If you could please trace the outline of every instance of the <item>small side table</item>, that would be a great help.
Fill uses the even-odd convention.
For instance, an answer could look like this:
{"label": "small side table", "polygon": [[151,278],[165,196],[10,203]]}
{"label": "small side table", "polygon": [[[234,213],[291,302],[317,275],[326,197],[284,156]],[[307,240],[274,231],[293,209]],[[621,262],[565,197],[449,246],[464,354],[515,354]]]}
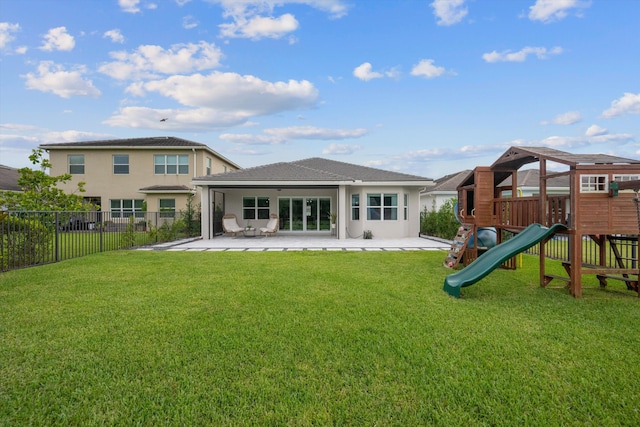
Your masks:
{"label": "small side table", "polygon": [[256,237],[256,228],[252,227],[248,228],[245,228],[243,231],[244,237]]}

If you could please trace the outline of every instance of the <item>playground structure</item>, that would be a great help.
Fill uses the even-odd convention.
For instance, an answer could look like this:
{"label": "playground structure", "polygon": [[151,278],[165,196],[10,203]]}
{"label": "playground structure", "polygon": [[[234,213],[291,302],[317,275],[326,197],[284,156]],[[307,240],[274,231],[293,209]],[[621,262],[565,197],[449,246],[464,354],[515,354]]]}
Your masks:
{"label": "playground structure", "polygon": [[[596,275],[601,287],[606,287],[608,280],[620,280],[626,283],[627,289],[636,291],[640,298],[639,277],[638,240],[640,232],[640,208],[638,197],[640,186],[640,161],[602,154],[573,154],[549,148],[535,147],[511,147],[491,167],[476,167],[458,186],[458,216],[463,223],[444,264],[452,268],[461,263],[468,267],[445,278],[445,291],[457,297],[461,288],[477,282],[499,266],[515,270],[517,254],[531,248],[537,249],[540,261],[540,283],[544,288],[553,280],[564,281],[572,296],[582,296],[582,275]],[[517,174],[520,167],[535,162],[539,162],[539,195],[518,198]],[[479,257],[480,245],[469,245],[469,236],[477,235],[478,229],[496,227],[496,245]],[[567,176],[570,183],[566,194],[547,195],[547,180]],[[560,260],[567,276],[548,274],[545,267],[549,259]],[[548,172],[549,167],[565,169],[560,172]],[[511,185],[501,186],[509,176]]]}

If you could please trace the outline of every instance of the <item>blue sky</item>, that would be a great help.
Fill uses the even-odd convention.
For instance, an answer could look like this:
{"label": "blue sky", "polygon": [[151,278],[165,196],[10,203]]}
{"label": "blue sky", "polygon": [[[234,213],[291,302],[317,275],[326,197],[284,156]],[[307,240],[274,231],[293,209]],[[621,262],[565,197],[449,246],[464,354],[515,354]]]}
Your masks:
{"label": "blue sky", "polygon": [[545,146],[576,153],[604,153],[639,159],[640,151],[640,0],[157,0],[1,0],[0,5],[0,163],[15,167],[29,166],[28,154],[41,143],[171,135],[203,143],[244,167],[317,156],[435,178],[464,169],[490,165],[512,145]]}

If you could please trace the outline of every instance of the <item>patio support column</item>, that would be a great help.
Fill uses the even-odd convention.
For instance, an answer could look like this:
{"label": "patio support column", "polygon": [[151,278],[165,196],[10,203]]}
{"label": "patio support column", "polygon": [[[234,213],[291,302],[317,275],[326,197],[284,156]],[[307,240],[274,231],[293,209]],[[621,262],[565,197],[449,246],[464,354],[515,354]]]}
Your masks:
{"label": "patio support column", "polygon": [[211,191],[210,187],[206,186],[201,186],[201,235],[203,239],[209,239],[212,237],[211,232],[211,225],[212,221],[211,212],[211,202],[210,197]]}
{"label": "patio support column", "polygon": [[337,239],[346,239],[347,210],[346,195],[346,190],[345,185],[339,185],[338,190],[337,201],[337,211],[338,215],[337,222]]}

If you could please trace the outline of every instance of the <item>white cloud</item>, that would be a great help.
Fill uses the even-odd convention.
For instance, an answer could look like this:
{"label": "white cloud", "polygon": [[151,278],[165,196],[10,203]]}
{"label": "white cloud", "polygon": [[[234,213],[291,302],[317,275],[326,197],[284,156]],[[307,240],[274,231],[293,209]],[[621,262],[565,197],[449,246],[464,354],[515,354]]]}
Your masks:
{"label": "white cloud", "polygon": [[50,51],[71,51],[75,46],[75,42],[74,37],[67,33],[66,27],[62,26],[60,27],[52,28],[44,37],[45,40],[40,48],[41,50]]}
{"label": "white cloud", "polygon": [[69,98],[73,96],[84,96],[97,97],[102,94],[93,84],[91,80],[84,79],[83,76],[86,72],[85,67],[80,66],[70,71],[65,70],[63,66],[56,64],[51,61],[41,61],[38,67],[37,74],[31,73],[21,76],[26,79],[26,88],[53,93],[63,98]]}
{"label": "white cloud", "polygon": [[530,20],[535,21],[539,21],[547,23],[564,19],[569,13],[570,9],[577,9],[576,13],[579,15],[582,9],[589,7],[590,5],[590,1],[572,0],[537,0],[535,4],[531,7],[528,15]]}
{"label": "white cloud", "polygon": [[[154,109],[146,107],[131,106],[120,109],[103,123],[111,126],[120,127],[151,129],[160,129],[164,131],[196,131],[217,130],[240,125],[252,116],[249,112],[240,110],[226,110],[210,108],[178,109]],[[170,118],[162,123],[161,118]]]}
{"label": "white cloud", "polygon": [[198,43],[178,44],[172,45],[169,49],[165,49],[160,46],[152,45],[141,45],[132,53],[121,51],[111,52],[110,56],[116,60],[99,66],[99,71],[115,79],[122,80],[157,77],[157,74],[168,74],[185,73],[219,67],[222,56],[221,50],[213,44],[202,41]]}
{"label": "white cloud", "polygon": [[544,121],[540,123],[543,125],[555,124],[560,125],[569,125],[577,123],[581,121],[582,119],[580,112],[576,111],[568,111],[570,112],[563,113],[556,116],[550,121]]}
{"label": "white cloud", "polygon": [[177,5],[181,7],[190,2],[192,0],[175,0]]}
{"label": "white cloud", "polygon": [[602,112],[602,117],[607,118],[612,118],[624,114],[640,114],[640,93],[635,94],[633,93],[625,93],[622,97],[618,99],[611,102],[611,106],[606,110]]}
{"label": "white cloud", "polygon": [[140,10],[139,6],[140,0],[118,0],[118,3],[121,8],[124,12],[131,13],[136,13],[140,12]]}
{"label": "white cloud", "polygon": [[199,24],[199,23],[193,16],[189,15],[188,15],[182,18],[182,24],[183,28],[187,29],[191,29],[196,28]]}
{"label": "white cloud", "polygon": [[312,126],[294,126],[290,127],[265,129],[264,132],[268,134],[277,136],[284,140],[302,139],[309,140],[328,140],[343,139],[358,138],[368,133],[366,129],[362,128],[350,129],[338,129],[320,128]]}
{"label": "white cloud", "polygon": [[114,29],[106,31],[103,35],[103,38],[107,38],[111,39],[112,42],[117,43],[124,43],[125,39],[123,35],[121,33],[119,29]]}
{"label": "white cloud", "polygon": [[298,29],[299,23],[293,15],[287,13],[277,18],[260,16],[256,16],[248,18],[238,19],[233,23],[219,25],[222,37],[237,38],[247,38],[255,40],[263,38],[273,38],[278,39]]}
{"label": "white cloud", "polygon": [[460,22],[468,13],[468,9],[464,7],[465,0],[434,0],[430,5],[434,10],[434,15],[438,18],[437,23],[438,25],[449,26]]}
{"label": "white cloud", "polygon": [[17,24],[13,24],[6,22],[0,22],[0,49],[4,49],[8,46],[11,41],[15,40],[15,36],[12,34],[20,31],[20,25],[16,23]]}
{"label": "white cloud", "polygon": [[365,62],[354,69],[353,74],[356,78],[361,79],[359,80],[367,81],[378,78],[382,78],[383,74],[379,72],[372,71],[372,66],[370,62]]}
{"label": "white cloud", "polygon": [[[220,138],[228,142],[251,145],[263,145],[267,144],[271,145],[282,144],[292,140],[340,140],[358,138],[367,134],[368,130],[362,128],[350,129],[340,129],[322,128],[311,126],[292,126],[281,128],[272,128],[264,129],[262,134],[226,134],[220,135]],[[355,148],[360,146],[351,146]]]}
{"label": "white cloud", "polygon": [[420,76],[429,79],[438,77],[444,74],[446,71],[444,67],[436,66],[434,64],[434,60],[430,59],[420,60],[420,62],[412,68],[411,73],[412,76]]}
{"label": "white cloud", "polygon": [[233,22],[219,25],[222,37],[245,38],[256,40],[266,37],[271,38],[280,38],[298,29],[299,23],[293,15],[288,13],[276,17],[273,13],[276,6],[282,6],[288,4],[300,4],[315,8],[329,13],[332,18],[339,18],[347,14],[347,6],[343,0],[279,0],[275,1],[255,0],[209,0],[210,2],[220,4],[223,9],[223,17],[231,18]]}
{"label": "white cloud", "polygon": [[[178,130],[199,130],[218,129],[241,125],[247,122],[251,117],[274,114],[284,111],[313,107],[317,101],[318,91],[309,81],[268,82],[252,76],[244,76],[233,73],[215,72],[209,75],[194,74],[190,76],[176,75],[164,79],[131,85],[127,90],[132,93],[137,92],[154,92],[177,101],[181,104],[193,108],[171,109],[157,109],[133,106],[122,108],[104,123],[114,126]],[[165,117],[170,119],[166,122],[158,122]]]}
{"label": "white cloud", "polygon": [[20,54],[24,54],[28,51],[28,47],[26,46],[21,46],[15,49],[15,53]]}
{"label": "white cloud", "polygon": [[346,155],[354,153],[362,148],[360,145],[352,145],[344,144],[332,143],[322,150],[322,154],[329,155]]}
{"label": "white cloud", "polygon": [[542,47],[525,47],[519,51],[513,52],[510,50],[506,50],[501,52],[493,51],[492,52],[483,54],[482,57],[485,61],[490,63],[501,62],[522,62],[526,60],[528,55],[534,55],[540,59],[545,59],[549,57],[549,55],[557,55],[562,53],[563,49],[557,46],[550,49]]}
{"label": "white cloud", "polygon": [[302,108],[309,108],[315,105],[318,95],[317,89],[308,81],[304,80],[300,81],[290,80],[286,82],[269,82],[250,75],[241,75],[234,73],[214,72],[208,75],[197,74],[189,76],[175,75],[163,80],[156,80],[145,83],[144,90],[158,93],[164,96],[172,98],[184,105],[220,109],[225,109],[229,111],[245,111],[251,115],[261,115]]}
{"label": "white cloud", "polygon": [[590,137],[595,136],[604,135],[608,133],[607,129],[606,129],[594,124],[595,125],[592,125],[588,128],[587,129],[585,133],[585,136]]}

